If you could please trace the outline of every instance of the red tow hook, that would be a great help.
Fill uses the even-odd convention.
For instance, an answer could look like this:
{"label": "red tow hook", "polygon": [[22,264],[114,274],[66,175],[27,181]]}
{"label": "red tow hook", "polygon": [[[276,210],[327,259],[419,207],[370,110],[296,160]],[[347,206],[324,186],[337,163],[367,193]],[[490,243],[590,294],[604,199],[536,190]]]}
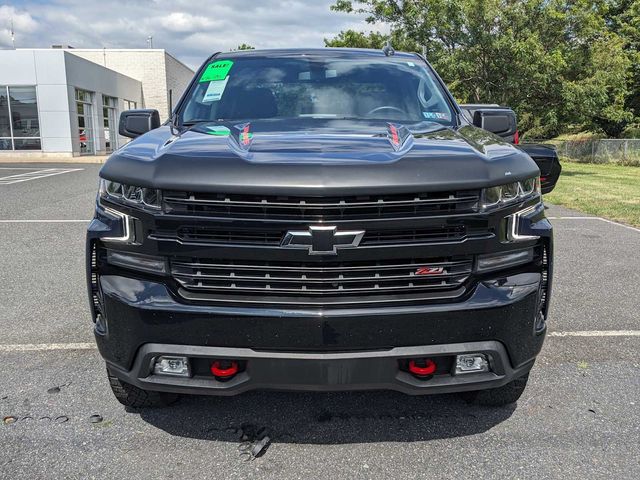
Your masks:
{"label": "red tow hook", "polygon": [[423,379],[427,379],[432,376],[435,372],[437,367],[435,362],[430,359],[419,359],[415,360],[413,359],[409,361],[408,368],[410,373],[417,377]]}
{"label": "red tow hook", "polygon": [[215,360],[211,365],[210,369],[212,374],[217,378],[227,380],[234,376],[238,373],[238,363],[235,361],[227,361],[223,360],[221,361]]}

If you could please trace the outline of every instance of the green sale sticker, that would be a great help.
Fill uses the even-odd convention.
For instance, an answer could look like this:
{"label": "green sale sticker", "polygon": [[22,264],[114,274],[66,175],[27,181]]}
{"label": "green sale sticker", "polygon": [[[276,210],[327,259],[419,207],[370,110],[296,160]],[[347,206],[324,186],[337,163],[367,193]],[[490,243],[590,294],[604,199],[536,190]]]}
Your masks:
{"label": "green sale sticker", "polygon": [[233,65],[233,61],[229,60],[222,60],[209,64],[200,78],[199,82],[223,80],[226,78],[229,71]]}

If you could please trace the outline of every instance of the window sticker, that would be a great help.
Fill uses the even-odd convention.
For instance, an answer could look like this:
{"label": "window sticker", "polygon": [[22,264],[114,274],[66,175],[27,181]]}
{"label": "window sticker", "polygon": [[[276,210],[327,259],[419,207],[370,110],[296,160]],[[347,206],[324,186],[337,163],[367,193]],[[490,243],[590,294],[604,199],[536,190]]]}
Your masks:
{"label": "window sticker", "polygon": [[210,81],[209,85],[204,95],[202,102],[206,103],[218,101],[221,99],[227,84],[229,78],[228,76],[222,80]]}
{"label": "window sticker", "polygon": [[442,112],[422,112],[424,117],[424,118],[431,119],[437,119],[448,120],[450,116],[446,113]]}
{"label": "window sticker", "polygon": [[416,65],[412,62],[407,62],[408,66],[413,67]]}
{"label": "window sticker", "polygon": [[200,83],[210,81],[224,80],[227,76],[229,72],[233,65],[233,61],[229,60],[220,60],[215,62],[208,65],[201,76],[199,81]]}
{"label": "window sticker", "polygon": [[230,129],[224,126],[209,126],[207,127],[208,131],[206,133],[216,136],[228,136],[230,133]]}

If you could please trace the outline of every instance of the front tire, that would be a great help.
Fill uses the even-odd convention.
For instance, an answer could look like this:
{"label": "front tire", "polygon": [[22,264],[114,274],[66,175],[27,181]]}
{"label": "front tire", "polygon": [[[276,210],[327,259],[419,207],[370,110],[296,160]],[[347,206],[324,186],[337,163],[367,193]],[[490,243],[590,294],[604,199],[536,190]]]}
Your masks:
{"label": "front tire", "polygon": [[520,398],[526,387],[529,375],[528,373],[500,387],[496,388],[477,391],[465,392],[461,393],[462,398],[469,403],[485,406],[505,406],[514,403]]}
{"label": "front tire", "polygon": [[157,407],[164,407],[172,404],[176,402],[178,398],[177,394],[145,390],[125,382],[116,377],[107,369],[107,374],[110,386],[114,395],[119,402],[125,406],[134,408]]}

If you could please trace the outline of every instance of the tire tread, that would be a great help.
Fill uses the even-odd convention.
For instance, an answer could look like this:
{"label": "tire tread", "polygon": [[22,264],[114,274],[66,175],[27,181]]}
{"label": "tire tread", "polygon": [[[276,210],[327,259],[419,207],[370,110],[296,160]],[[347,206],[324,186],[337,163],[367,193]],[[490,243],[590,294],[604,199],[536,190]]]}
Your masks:
{"label": "tire tread", "polygon": [[526,387],[529,375],[528,373],[498,388],[467,392],[463,392],[462,396],[467,402],[485,406],[505,406],[514,403],[520,398]]}
{"label": "tire tread", "polygon": [[107,370],[107,374],[112,392],[118,401],[125,406],[136,408],[162,407],[170,405],[177,400],[178,395],[171,393],[160,392],[145,390],[124,382]]}

